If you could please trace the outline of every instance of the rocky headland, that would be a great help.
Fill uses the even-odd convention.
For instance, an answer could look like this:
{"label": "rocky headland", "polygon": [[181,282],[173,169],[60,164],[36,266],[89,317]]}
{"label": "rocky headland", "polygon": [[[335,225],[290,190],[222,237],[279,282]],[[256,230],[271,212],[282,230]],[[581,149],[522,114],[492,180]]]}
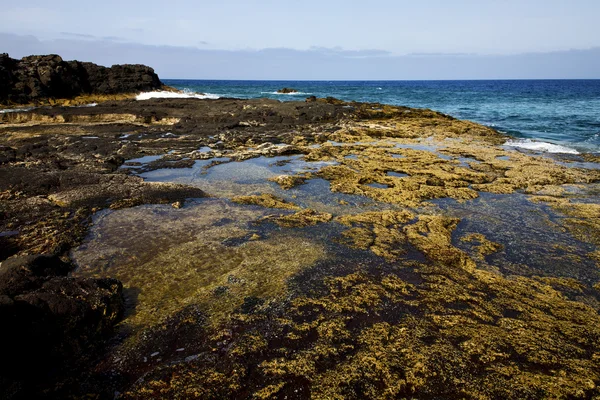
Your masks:
{"label": "rocky headland", "polygon": [[7,54],[0,54],[0,105],[8,106],[40,104],[63,104],[70,105],[90,103],[100,99],[118,99],[144,92],[160,89],[164,87],[152,68],[142,65],[115,65],[109,68],[88,62],[72,61],[65,61],[58,55],[31,56],[22,58],[21,60],[13,59]]}
{"label": "rocky headland", "polygon": [[306,102],[282,102],[265,99],[166,99],[106,101],[94,107],[44,107],[0,114],[0,316],[3,322],[0,391],[3,398],[368,398],[592,398],[600,395],[600,235],[600,172],[597,154],[559,157],[521,152],[502,146],[507,137],[491,129],[429,110],[313,98]]}

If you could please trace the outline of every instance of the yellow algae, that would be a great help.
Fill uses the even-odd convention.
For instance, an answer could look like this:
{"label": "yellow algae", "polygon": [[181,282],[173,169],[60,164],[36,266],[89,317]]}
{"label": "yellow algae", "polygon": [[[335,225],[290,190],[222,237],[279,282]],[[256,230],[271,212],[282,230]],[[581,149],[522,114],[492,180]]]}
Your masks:
{"label": "yellow algae", "polygon": [[273,222],[280,226],[289,228],[296,227],[302,227],[311,226],[325,222],[329,222],[332,218],[332,214],[319,212],[309,209],[305,209],[289,215],[269,216],[263,218],[263,221],[268,221]]}
{"label": "yellow algae", "polygon": [[310,176],[300,176],[282,175],[274,177],[268,180],[276,183],[284,189],[290,189],[296,186],[303,184]]}
{"label": "yellow algae", "polygon": [[299,210],[300,207],[290,202],[288,202],[271,194],[263,194],[259,195],[241,196],[233,197],[231,200],[236,203],[241,204],[258,205],[263,207],[272,208],[276,208],[292,210]]}
{"label": "yellow algae", "polygon": [[[308,390],[313,398],[359,398],[374,399],[418,397],[426,393],[432,397],[471,398],[555,398],[574,397],[589,398],[598,393],[600,381],[599,353],[595,347],[600,337],[600,317],[595,309],[580,302],[569,300],[550,285],[539,280],[522,277],[507,277],[478,270],[470,272],[440,263],[418,267],[424,280],[420,285],[410,284],[392,274],[377,277],[361,273],[326,279],[326,292],[320,296],[295,298],[286,309],[286,318],[269,325],[269,333],[283,332],[301,347],[275,339],[258,341],[259,345],[237,346],[222,356],[228,359],[229,370],[241,371],[254,354],[257,374],[229,378],[224,374],[215,379],[206,379],[222,369],[212,361],[168,368],[166,377],[152,384],[142,382],[124,397],[131,398],[145,394],[173,395],[181,387],[195,387],[214,390],[235,397],[239,389],[231,389],[240,383],[247,397],[276,396],[288,389]],[[256,333],[240,331],[239,343],[244,343]]]}
{"label": "yellow algae", "polygon": [[[480,233],[466,233],[459,239],[476,252],[471,256],[452,244],[459,219],[417,209],[427,200],[449,198],[464,201],[476,198],[480,192],[503,193],[526,192],[532,201],[544,202],[567,216],[558,222],[583,242],[598,243],[600,206],[567,201],[565,184],[588,183],[600,179],[599,173],[566,167],[546,158],[508,151],[498,146],[505,138],[490,129],[427,111],[384,106],[368,107],[358,105],[359,119],[344,122],[341,130],[319,136],[320,148],[305,147],[307,161],[334,161],[338,164],[325,167],[314,175],[328,180],[332,191],[365,196],[383,202],[417,208],[409,210],[388,210],[336,216],[335,221],[345,227],[340,242],[382,256],[386,262],[371,269],[350,259],[339,260],[340,276],[326,277],[304,291],[288,288],[287,280],[327,257],[323,245],[284,229],[272,236],[254,233],[245,225],[224,226],[190,237],[121,274],[128,288],[141,289],[137,311],[125,321],[132,324],[153,324],[191,304],[197,304],[209,316],[209,334],[229,329],[228,335],[215,334],[196,360],[169,364],[150,372],[125,394],[123,398],[288,398],[305,397],[329,399],[456,398],[590,398],[600,396],[600,319],[597,295],[590,294],[590,285],[571,278],[534,276],[527,265],[518,265],[528,276],[502,275],[499,266],[487,266],[485,258],[511,244],[493,242]],[[302,208],[266,194],[234,198],[237,203],[292,210],[295,214],[241,218],[242,222],[271,221],[282,227],[304,227],[332,220],[332,215]],[[548,242],[556,250],[569,254],[560,260],[577,265],[577,246]],[[305,181],[302,175],[272,178],[285,190]],[[409,245],[427,257],[427,264],[401,259]],[[250,313],[243,310],[247,299],[267,300]],[[296,136],[296,145],[307,145],[310,141]],[[587,256],[599,260],[596,250]],[[324,270],[315,268],[315,277]],[[328,139],[340,143],[322,143]]]}
{"label": "yellow algae", "polygon": [[[306,394],[313,398],[334,399],[356,398],[379,399],[431,397],[436,398],[589,398],[600,395],[600,353],[596,347],[600,339],[600,319],[597,302],[583,283],[569,278],[510,276],[482,269],[485,257],[502,250],[502,246],[475,232],[462,236],[461,241],[477,246],[474,258],[452,244],[452,234],[460,220],[442,215],[426,215],[411,211],[388,210],[335,217],[335,221],[349,228],[342,233],[342,242],[398,262],[400,270],[405,263],[399,256],[407,242],[426,256],[429,264],[410,263],[418,277],[411,283],[392,273],[374,274],[355,272],[323,281],[325,288],[317,294],[295,296],[290,302],[275,307],[277,316],[242,316],[234,320],[246,324],[250,333],[241,328],[232,351],[222,350],[219,360],[166,368],[168,378],[157,379],[160,393],[142,381],[124,397],[141,399],[141,394],[172,396],[178,387],[205,387],[208,375],[223,371],[253,370],[252,374],[230,378],[224,374],[209,382],[212,390],[229,397],[272,398]],[[535,201],[552,200],[555,208],[571,209],[566,224],[578,224],[579,236],[590,235],[598,216],[596,206],[563,202],[560,184],[586,180],[581,171],[565,172],[560,166],[520,154],[508,161],[495,159],[504,151],[492,150],[465,168],[425,150],[393,149],[404,158],[392,158],[389,145],[376,149],[365,147],[357,159],[344,159],[348,153],[344,146],[324,146],[326,150],[312,154],[340,161],[340,165],[324,167],[318,175],[330,181],[332,191],[365,195],[382,201],[414,206],[430,198],[473,198],[474,189],[511,193],[520,188],[544,196],[531,197]],[[536,173],[554,172],[549,179],[518,171],[533,162]],[[389,177],[387,171],[406,173],[409,177]],[[388,185],[388,189],[369,187],[370,182]],[[379,135],[389,135],[392,130],[380,129]],[[265,334],[256,338],[256,329]],[[458,148],[452,143],[445,150]]]}
{"label": "yellow algae", "polygon": [[[160,254],[152,260],[138,266],[134,265],[113,275],[123,281],[124,285],[140,291],[134,315],[126,320],[127,324],[145,325],[156,322],[172,314],[190,304],[201,304],[201,308],[214,322],[219,321],[242,305],[244,298],[251,296],[262,298],[274,297],[283,294],[288,277],[311,265],[324,255],[321,245],[304,239],[288,236],[249,242],[237,247],[229,247],[193,241],[172,248]],[[216,288],[224,288],[219,292]]]}
{"label": "yellow algae", "polygon": [[451,244],[451,235],[459,220],[455,218],[451,218],[438,215],[420,215],[417,222],[404,227],[404,231],[410,243],[425,254],[432,261],[452,267],[457,267],[469,270],[475,269],[475,263],[466,253],[458,249]]}
{"label": "yellow algae", "polygon": [[498,243],[493,242],[487,239],[484,235],[477,233],[472,233],[462,237],[461,241],[470,243],[474,242],[478,243],[477,248],[477,252],[480,259],[484,259],[487,256],[493,254],[502,250],[504,246]]}
{"label": "yellow algae", "polygon": [[[461,201],[476,198],[480,191],[503,194],[513,193],[518,190],[545,195],[562,195],[560,185],[595,182],[600,180],[600,171],[571,168],[560,164],[551,159],[507,150],[497,146],[505,139],[493,131],[468,122],[454,120],[430,114],[431,119],[417,122],[411,118],[402,118],[394,111],[388,119],[365,122],[353,121],[345,124],[343,129],[329,135],[329,139],[334,140],[339,144],[325,143],[318,147],[305,147],[307,161],[337,161],[340,165],[328,166],[321,169],[317,175],[330,181],[332,191],[367,196],[379,201],[414,207],[427,200],[442,198],[451,198]],[[390,176],[387,172],[397,172],[407,175],[402,177]],[[473,160],[462,165],[459,160],[462,156]],[[400,131],[403,127],[409,130],[410,136]]]}
{"label": "yellow algae", "polygon": [[336,221],[350,227],[354,224],[367,224],[372,225],[376,224],[386,226],[398,225],[405,224],[415,218],[414,214],[405,210],[398,211],[384,210],[385,211],[373,212],[368,212],[357,214],[350,214],[337,217]]}
{"label": "yellow algae", "polygon": [[596,260],[598,266],[600,269],[600,250],[596,250],[596,251],[589,253],[588,256],[593,259]]}
{"label": "yellow algae", "polygon": [[[529,199],[534,202],[545,202],[557,211],[568,217],[560,219],[560,224],[566,228],[573,236],[583,242],[590,243],[600,247],[600,204],[590,203],[576,203],[566,198],[543,196],[533,196]],[[589,257],[594,258],[596,252],[592,252]]]}
{"label": "yellow algae", "polygon": [[342,232],[341,242],[355,248],[367,250],[368,249],[377,255],[381,256],[391,261],[396,259],[406,251],[404,244],[408,242],[405,234],[400,227],[414,218],[413,214],[405,210],[399,211],[392,211],[388,210],[379,212],[367,212],[359,214],[349,215],[344,215],[336,218],[336,221],[344,225],[352,227],[351,229]]}
{"label": "yellow algae", "polygon": [[[325,256],[323,244],[285,232],[275,237],[265,237],[260,240],[252,240],[255,233],[248,229],[248,223],[258,220],[265,215],[264,211],[236,206],[217,200],[207,200],[194,207],[173,209],[169,206],[120,210],[104,217],[96,223],[103,241],[88,243],[85,248],[74,252],[73,257],[81,267],[76,274],[90,276],[110,276],[121,280],[127,290],[138,292],[134,313],[125,319],[125,323],[135,325],[153,324],[192,304],[198,304],[213,322],[221,320],[243,304],[245,297],[272,298],[283,293],[288,278]],[[227,243],[232,240],[241,240],[239,245],[233,246]]]}

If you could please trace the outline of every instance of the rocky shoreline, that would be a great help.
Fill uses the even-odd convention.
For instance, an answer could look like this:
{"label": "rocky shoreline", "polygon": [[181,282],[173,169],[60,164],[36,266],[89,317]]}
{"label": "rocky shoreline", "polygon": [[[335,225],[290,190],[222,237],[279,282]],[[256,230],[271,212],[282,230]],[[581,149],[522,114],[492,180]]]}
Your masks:
{"label": "rocky shoreline", "polygon": [[[281,102],[265,99],[166,99],[105,101],[94,107],[46,107],[0,114],[0,319],[12,328],[4,330],[0,390],[4,398],[70,398],[93,394],[95,398],[298,398],[467,397],[490,398],[591,397],[600,395],[599,341],[600,337],[600,238],[599,169],[579,169],[577,162],[599,163],[596,155],[557,159],[506,149],[504,136],[491,129],[428,110],[314,98],[306,102]],[[220,170],[223,178],[210,178]]]}

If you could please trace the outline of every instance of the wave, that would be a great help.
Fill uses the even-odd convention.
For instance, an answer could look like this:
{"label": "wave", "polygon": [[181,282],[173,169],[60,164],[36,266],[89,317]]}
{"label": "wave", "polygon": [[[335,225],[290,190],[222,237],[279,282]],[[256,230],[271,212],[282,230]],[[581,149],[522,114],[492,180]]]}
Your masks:
{"label": "wave", "polygon": [[279,93],[276,91],[272,92],[259,92],[262,94],[281,95],[292,95],[290,96],[299,95],[312,95],[312,93],[302,92],[284,93]]}
{"label": "wave", "polygon": [[163,91],[155,91],[151,92],[143,92],[136,96],[136,100],[146,100],[156,98],[185,98],[208,99],[217,99],[221,97],[219,95],[207,93],[205,94],[189,91],[179,92]]}
{"label": "wave", "polygon": [[0,114],[4,113],[21,112],[26,112],[32,110],[37,107],[31,107],[27,108],[22,108],[4,109],[0,109]]}
{"label": "wave", "polygon": [[504,143],[504,146],[515,147],[530,150],[542,152],[554,153],[573,154],[579,154],[579,152],[572,148],[560,145],[544,142],[538,141],[534,141],[530,139],[525,139],[513,140],[511,139]]}

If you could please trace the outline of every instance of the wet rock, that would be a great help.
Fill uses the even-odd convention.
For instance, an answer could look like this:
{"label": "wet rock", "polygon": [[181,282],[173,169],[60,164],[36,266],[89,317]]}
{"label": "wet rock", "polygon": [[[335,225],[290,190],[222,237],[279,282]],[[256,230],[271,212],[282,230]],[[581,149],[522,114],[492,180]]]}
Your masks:
{"label": "wet rock", "polygon": [[151,183],[143,182],[140,178],[121,175],[103,176],[100,182],[96,184],[88,185],[50,195],[49,199],[61,207],[96,206],[105,206],[110,204],[111,208],[121,208],[140,204],[153,203],[172,203],[181,199],[204,197],[204,192],[199,189],[191,188],[183,185],[163,183]]}

